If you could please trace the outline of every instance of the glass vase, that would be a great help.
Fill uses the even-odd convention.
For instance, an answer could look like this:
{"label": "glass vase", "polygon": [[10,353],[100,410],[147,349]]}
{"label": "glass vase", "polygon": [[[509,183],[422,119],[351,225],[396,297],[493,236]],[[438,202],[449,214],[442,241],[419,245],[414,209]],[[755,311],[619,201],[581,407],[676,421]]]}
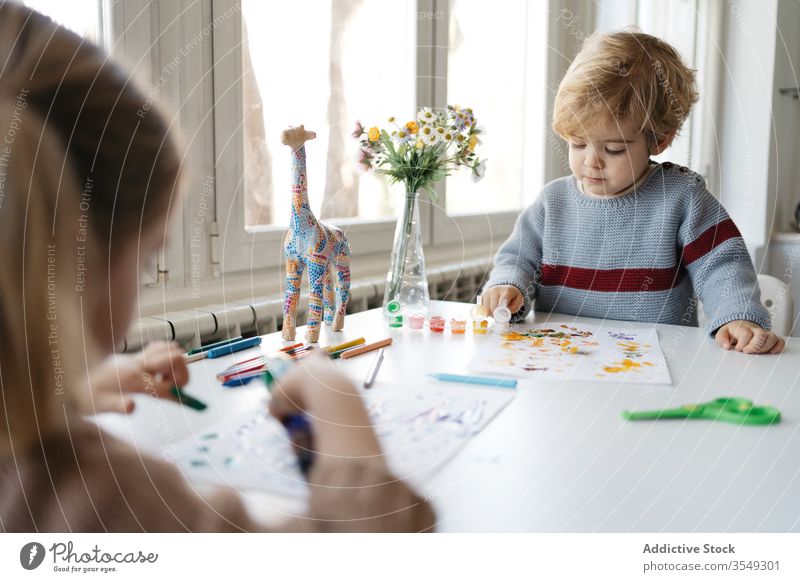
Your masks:
{"label": "glass vase", "polygon": [[419,192],[405,194],[402,216],[397,221],[390,266],[387,276],[383,303],[384,316],[392,322],[399,322],[415,314],[427,315],[430,307],[430,301],[422,242],[422,236],[419,211]]}

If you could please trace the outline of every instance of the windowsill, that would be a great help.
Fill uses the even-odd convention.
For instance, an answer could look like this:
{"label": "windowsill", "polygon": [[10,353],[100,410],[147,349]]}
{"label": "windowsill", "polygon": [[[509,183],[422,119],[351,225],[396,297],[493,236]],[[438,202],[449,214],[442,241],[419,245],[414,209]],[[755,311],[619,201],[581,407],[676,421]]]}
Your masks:
{"label": "windowsill", "polygon": [[[283,266],[223,275],[216,279],[204,280],[194,286],[169,288],[165,290],[161,287],[143,289],[140,293],[140,300],[137,314],[138,318],[150,317],[165,313],[196,308],[219,303],[233,303],[258,297],[273,296],[281,294],[284,277]],[[430,269],[454,263],[482,259],[491,260],[503,240],[497,240],[494,244],[486,243],[439,245],[425,249],[426,266]],[[355,281],[385,277],[389,262],[389,252],[380,252],[356,257],[351,264],[351,280]]]}

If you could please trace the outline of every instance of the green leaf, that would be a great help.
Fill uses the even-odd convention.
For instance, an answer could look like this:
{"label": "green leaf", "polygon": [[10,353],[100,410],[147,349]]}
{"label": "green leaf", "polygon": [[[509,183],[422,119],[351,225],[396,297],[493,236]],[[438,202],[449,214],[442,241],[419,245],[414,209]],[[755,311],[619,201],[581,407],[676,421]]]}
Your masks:
{"label": "green leaf", "polygon": [[437,194],[435,190],[432,186],[432,183],[428,182],[429,183],[425,183],[422,187],[429,195],[431,199],[434,203],[437,203],[438,199],[438,198]]}

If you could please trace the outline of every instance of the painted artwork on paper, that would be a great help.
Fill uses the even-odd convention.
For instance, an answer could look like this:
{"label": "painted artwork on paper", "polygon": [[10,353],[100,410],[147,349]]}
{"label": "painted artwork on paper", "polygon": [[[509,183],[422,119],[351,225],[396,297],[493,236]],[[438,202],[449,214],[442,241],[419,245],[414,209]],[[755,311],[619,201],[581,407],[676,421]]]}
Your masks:
{"label": "painted artwork on paper", "polygon": [[469,366],[472,371],[489,374],[511,374],[519,377],[566,380],[671,384],[671,379],[666,361],[663,355],[655,328],[616,329],[587,324],[575,324],[563,322],[550,322],[545,325],[524,330],[518,329],[511,330],[499,336],[497,345],[481,351],[472,361]]}

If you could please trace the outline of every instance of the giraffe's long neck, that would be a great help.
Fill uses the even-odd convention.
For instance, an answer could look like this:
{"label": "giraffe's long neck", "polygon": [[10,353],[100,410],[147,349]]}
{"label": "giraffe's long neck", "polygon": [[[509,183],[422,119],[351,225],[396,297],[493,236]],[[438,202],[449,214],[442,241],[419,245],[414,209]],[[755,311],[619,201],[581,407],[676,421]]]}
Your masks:
{"label": "giraffe's long neck", "polygon": [[317,222],[310,208],[307,192],[306,157],[304,145],[293,151],[292,160],[292,168],[293,172],[292,185],[292,212],[291,227],[295,234],[303,235],[315,228]]}

